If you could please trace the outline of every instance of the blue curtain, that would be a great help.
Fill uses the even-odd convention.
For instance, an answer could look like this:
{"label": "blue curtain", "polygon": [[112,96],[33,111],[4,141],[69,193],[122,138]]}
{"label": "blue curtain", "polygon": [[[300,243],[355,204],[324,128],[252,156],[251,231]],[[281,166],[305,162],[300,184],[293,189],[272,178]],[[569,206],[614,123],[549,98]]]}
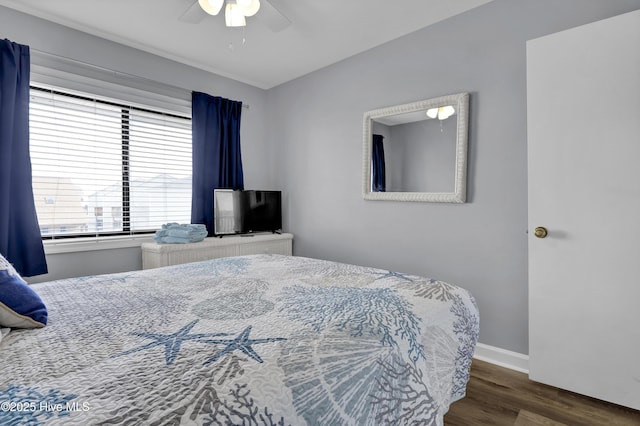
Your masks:
{"label": "blue curtain", "polygon": [[0,251],[21,275],[30,276],[47,273],[47,266],[34,203],[29,145],[29,108],[30,54],[29,47],[11,42],[5,39],[0,41]]}
{"label": "blue curtain", "polygon": [[386,192],[386,178],[385,161],[383,141],[383,136],[381,135],[373,134],[372,153],[372,192]]}
{"label": "blue curtain", "polygon": [[193,179],[192,184],[192,206],[191,221],[195,224],[206,224],[209,236],[213,236],[213,190],[218,188],[233,189],[244,189],[243,173],[240,144],[240,128],[242,103],[198,92],[192,92],[192,99]]}

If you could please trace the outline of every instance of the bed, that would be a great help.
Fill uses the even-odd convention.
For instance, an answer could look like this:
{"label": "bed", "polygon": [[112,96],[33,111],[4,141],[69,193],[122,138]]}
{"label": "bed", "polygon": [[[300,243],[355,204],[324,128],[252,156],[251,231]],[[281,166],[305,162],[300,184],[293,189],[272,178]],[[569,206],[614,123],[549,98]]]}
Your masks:
{"label": "bed", "polygon": [[412,424],[441,425],[451,403],[464,396],[479,329],[477,304],[467,290],[441,281],[389,271],[301,257],[274,255],[250,255],[123,273],[59,280],[30,286],[46,305],[49,320],[45,328],[3,330],[0,346],[0,424],[23,425],[151,424],[258,425],[389,425]]}

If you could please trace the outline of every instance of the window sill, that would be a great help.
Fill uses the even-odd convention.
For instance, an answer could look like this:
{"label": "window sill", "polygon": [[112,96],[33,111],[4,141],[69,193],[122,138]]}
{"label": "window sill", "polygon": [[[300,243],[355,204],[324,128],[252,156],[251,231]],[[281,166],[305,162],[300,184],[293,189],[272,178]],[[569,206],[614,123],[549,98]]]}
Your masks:
{"label": "window sill", "polygon": [[56,254],[91,251],[105,250],[127,248],[138,247],[144,242],[149,242],[153,241],[153,234],[148,235],[126,236],[100,237],[98,238],[94,237],[46,240],[43,243],[45,254]]}

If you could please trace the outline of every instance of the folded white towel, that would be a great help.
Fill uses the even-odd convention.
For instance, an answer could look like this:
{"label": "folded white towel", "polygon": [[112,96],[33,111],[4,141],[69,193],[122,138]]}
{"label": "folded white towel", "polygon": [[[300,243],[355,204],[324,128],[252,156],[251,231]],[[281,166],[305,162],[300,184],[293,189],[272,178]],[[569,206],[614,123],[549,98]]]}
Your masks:
{"label": "folded white towel", "polygon": [[162,229],[155,232],[154,240],[159,243],[190,243],[202,241],[208,234],[205,224],[188,224],[169,223],[162,225]]}

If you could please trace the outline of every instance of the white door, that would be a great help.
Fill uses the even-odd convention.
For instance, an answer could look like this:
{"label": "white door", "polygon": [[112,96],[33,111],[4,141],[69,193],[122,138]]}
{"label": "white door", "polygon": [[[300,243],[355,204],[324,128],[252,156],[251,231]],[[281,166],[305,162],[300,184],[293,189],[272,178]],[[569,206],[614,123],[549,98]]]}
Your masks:
{"label": "white door", "polygon": [[[530,331],[529,366],[531,379],[640,410],[640,10],[530,41],[527,45],[527,82],[529,205],[529,311]],[[536,227],[545,227],[549,234],[542,239],[534,235]]]}

